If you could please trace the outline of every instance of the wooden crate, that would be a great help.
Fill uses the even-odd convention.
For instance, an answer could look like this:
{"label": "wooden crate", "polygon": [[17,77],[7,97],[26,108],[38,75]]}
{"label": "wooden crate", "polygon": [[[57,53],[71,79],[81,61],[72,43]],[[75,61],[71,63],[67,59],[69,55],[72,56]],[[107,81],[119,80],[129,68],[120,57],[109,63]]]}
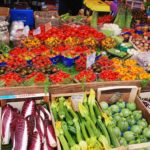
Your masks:
{"label": "wooden crate", "polygon": [[[55,130],[55,122],[52,111],[51,112],[51,107],[50,106],[52,101],[54,101],[58,98],[62,96],[65,97],[70,97],[74,95],[77,95],[84,94],[84,92],[78,92],[76,93],[67,93],[55,94],[51,94],[50,99],[51,100],[49,104],[49,108],[52,115],[52,120],[54,128]],[[121,146],[117,148],[113,148],[112,150],[128,150],[123,146]],[[61,145],[58,138],[57,139],[57,144],[58,142],[57,150],[62,150]],[[88,90],[87,93],[89,93]]]}
{"label": "wooden crate", "polygon": [[[140,96],[140,99],[150,98],[150,92],[142,92],[144,93],[140,93],[139,98]],[[148,111],[150,115],[150,109],[146,107],[146,108]]]}
{"label": "wooden crate", "polygon": [[[139,91],[138,87],[134,86],[115,86],[117,87],[113,86],[115,87],[110,87],[98,88],[97,93],[97,97],[98,103],[102,101],[107,101],[109,103],[108,99],[112,96],[113,93],[114,95],[114,91],[115,91],[119,92],[123,94],[123,100],[126,102],[135,102],[138,110],[141,110],[144,117],[150,125],[150,115],[148,111],[142,102],[137,95],[138,93],[138,89]],[[128,146],[128,150],[137,150],[143,148],[150,148],[150,142],[146,142],[148,143],[135,144],[131,145]],[[130,92],[123,92],[127,89],[129,89],[132,91]],[[102,93],[103,91],[103,95]]]}
{"label": "wooden crate", "polygon": [[[11,150],[11,145],[9,144],[10,145],[6,145],[2,146],[1,135],[1,131],[2,127],[1,129],[2,122],[1,118],[2,112],[1,112],[3,107],[7,104],[8,104],[19,110],[21,110],[24,103],[27,98],[27,97],[25,98],[21,97],[23,98],[16,99],[2,100],[0,100],[0,150]],[[28,98],[31,99],[31,98],[34,99],[36,102],[36,104],[39,104],[41,101],[42,100],[49,105],[49,95],[45,96],[33,97],[35,96]]]}
{"label": "wooden crate", "polygon": [[5,21],[3,20],[8,20],[9,14],[9,12],[10,8],[6,7],[0,7],[0,20]]}
{"label": "wooden crate", "polygon": [[[84,90],[90,90],[88,89],[92,88],[96,90],[98,89],[96,88],[110,86],[129,85],[134,85],[140,87],[141,87],[141,81],[139,80],[135,80],[137,81],[115,81],[109,82],[111,81],[101,82],[95,82],[85,83],[84,88],[83,90],[83,84],[79,83],[73,84],[61,84],[53,85],[49,86],[49,93],[53,94],[64,93],[71,93],[80,92]],[[0,96],[21,94],[26,94],[43,93],[44,91],[44,86],[19,86],[17,87],[4,87],[0,88]],[[146,87],[142,88],[143,93],[144,92],[146,92],[150,91],[150,84]]]}

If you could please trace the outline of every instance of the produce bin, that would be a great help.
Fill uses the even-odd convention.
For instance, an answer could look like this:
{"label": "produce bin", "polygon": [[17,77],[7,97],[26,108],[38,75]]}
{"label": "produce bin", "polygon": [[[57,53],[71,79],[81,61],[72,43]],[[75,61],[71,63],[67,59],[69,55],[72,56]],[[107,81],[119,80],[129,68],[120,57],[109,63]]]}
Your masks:
{"label": "produce bin", "polygon": [[78,56],[74,58],[70,58],[62,56],[62,63],[66,66],[68,67],[72,67],[74,65],[75,61],[76,60],[80,57]]}
{"label": "produce bin", "polygon": [[51,63],[55,65],[60,61],[61,57],[62,56],[58,55],[54,57],[52,57],[49,59],[53,62]]}
{"label": "produce bin", "polygon": [[[55,94],[51,94],[50,99],[49,108],[52,115],[52,120],[54,127],[55,132],[56,134],[55,122],[51,107],[51,103],[54,101],[58,100],[58,98],[62,97],[67,98],[73,96],[83,95],[85,93],[83,92],[77,92],[75,93],[65,93]],[[77,105],[79,101],[77,101],[79,100],[75,101],[72,103],[73,107],[77,112],[78,110],[77,109]],[[113,148],[110,150],[128,150],[123,146],[121,146],[117,148]],[[62,150],[60,142],[58,138],[57,139],[57,144],[58,142],[57,149],[58,150]],[[89,91],[86,92],[88,96],[89,92]]]}
{"label": "produce bin", "polygon": [[[141,110],[142,112],[143,117],[146,119],[149,124],[150,124],[150,115],[148,111],[142,102],[139,98],[138,95],[138,91],[139,91],[138,87],[134,86],[113,86],[115,87],[110,87],[98,88],[97,93],[97,99],[99,104],[102,101],[106,101],[109,105],[110,101],[109,100],[113,93],[114,95],[114,92],[120,92],[122,95],[123,100],[126,102],[135,102],[136,106],[137,106],[137,110]],[[144,143],[128,145],[128,150],[137,150],[143,148],[150,148],[150,142],[145,142],[147,143]],[[130,92],[126,90],[131,90],[131,92]]]}
{"label": "produce bin", "polygon": [[[26,100],[33,100],[35,101],[36,113],[39,113],[40,107],[37,107],[37,103],[38,104],[43,104],[48,106],[49,98],[49,94],[41,93],[37,93],[35,94],[26,94],[16,95],[16,98],[9,99],[5,100],[1,100],[0,103],[0,116],[1,116],[2,116],[2,112],[1,112],[3,107],[7,104],[13,107],[13,108],[17,108],[22,114],[25,114],[23,110],[22,109],[25,101],[26,103]],[[2,145],[2,139],[1,137],[0,139],[0,150],[2,147],[2,150],[6,150],[11,149],[12,145],[11,143],[10,143],[6,145]],[[2,134],[1,130],[2,128],[1,129],[2,123],[2,118],[0,117],[0,138],[1,136]],[[48,117],[47,115],[48,118],[46,119],[51,118],[51,113]],[[30,106],[33,105],[30,102]],[[28,106],[28,110],[31,108],[31,106],[30,108]],[[41,117],[42,119],[43,121],[43,116]],[[52,125],[50,120],[50,125]],[[47,106],[47,109],[49,112],[48,108]],[[35,109],[32,107],[33,109],[31,110]],[[30,111],[28,111],[29,114]],[[24,143],[26,142],[24,141],[23,141]],[[27,105],[29,106],[28,103]],[[45,123],[47,122],[42,122]],[[39,105],[41,106],[43,105]],[[44,112],[43,114],[45,114]],[[27,116],[27,113],[26,114]],[[31,126],[30,127],[31,129]]]}

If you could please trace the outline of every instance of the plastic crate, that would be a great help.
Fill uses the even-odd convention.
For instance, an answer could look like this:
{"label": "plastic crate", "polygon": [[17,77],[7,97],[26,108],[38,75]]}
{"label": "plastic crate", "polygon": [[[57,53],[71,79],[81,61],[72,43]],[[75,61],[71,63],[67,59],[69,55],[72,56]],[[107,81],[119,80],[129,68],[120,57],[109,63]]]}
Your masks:
{"label": "plastic crate", "polygon": [[52,57],[50,58],[51,62],[55,65],[56,64],[60,61],[61,57],[59,54],[58,56]]}
{"label": "plastic crate", "polygon": [[11,23],[13,21],[23,21],[24,23],[24,25],[29,25],[31,29],[32,28],[34,27],[34,15],[33,10],[19,9],[11,9],[10,12],[10,19]]}

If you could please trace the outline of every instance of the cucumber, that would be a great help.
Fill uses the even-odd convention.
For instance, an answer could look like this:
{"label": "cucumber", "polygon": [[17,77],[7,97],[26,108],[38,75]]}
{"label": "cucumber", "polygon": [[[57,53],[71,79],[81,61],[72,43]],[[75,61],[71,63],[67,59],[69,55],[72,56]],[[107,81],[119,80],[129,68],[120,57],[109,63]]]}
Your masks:
{"label": "cucumber", "polygon": [[120,145],[118,139],[115,134],[111,125],[108,125],[107,128],[111,141],[113,146],[115,147],[119,147]]}

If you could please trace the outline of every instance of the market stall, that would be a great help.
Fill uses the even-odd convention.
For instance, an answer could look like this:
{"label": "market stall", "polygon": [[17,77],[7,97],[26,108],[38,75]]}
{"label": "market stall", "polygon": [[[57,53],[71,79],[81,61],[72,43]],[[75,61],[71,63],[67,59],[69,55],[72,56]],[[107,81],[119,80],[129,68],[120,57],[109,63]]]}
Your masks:
{"label": "market stall", "polygon": [[85,0],[84,5],[90,9],[85,12],[81,10],[79,16],[71,16],[69,13],[59,16],[56,11],[37,11],[22,9],[10,9],[10,17],[7,16],[0,20],[0,112],[1,116],[0,121],[0,127],[2,124],[2,132],[0,131],[2,150],[56,150],[54,149],[63,150],[112,150],[136,150],[143,149],[148,150],[150,147],[150,104],[149,97],[142,97],[141,92],[150,92],[150,35],[149,12],[149,7],[142,2],[137,5],[128,2],[124,3],[120,2],[104,2],[97,0],[91,1]]}

